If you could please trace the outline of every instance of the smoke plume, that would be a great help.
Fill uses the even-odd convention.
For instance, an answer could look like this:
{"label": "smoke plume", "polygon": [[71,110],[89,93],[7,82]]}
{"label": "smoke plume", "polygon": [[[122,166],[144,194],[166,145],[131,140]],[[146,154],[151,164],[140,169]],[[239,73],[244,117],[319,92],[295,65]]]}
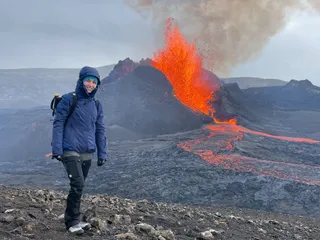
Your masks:
{"label": "smoke plume", "polygon": [[174,18],[176,23],[188,41],[194,41],[202,54],[204,59],[204,67],[219,74],[227,76],[229,71],[240,63],[243,63],[258,55],[271,38],[281,30],[285,25],[292,12],[298,10],[307,9],[307,6],[320,9],[320,0],[280,0],[228,0],[224,1],[220,0],[199,0],[195,1],[185,0],[135,0],[137,1],[124,0],[124,2],[130,6],[147,19],[151,15],[159,43],[164,40],[160,34],[163,34],[163,27],[165,20],[169,17]]}
{"label": "smoke plume", "polygon": [[308,2],[312,9],[313,9],[320,12],[320,1],[318,0],[308,0]]}

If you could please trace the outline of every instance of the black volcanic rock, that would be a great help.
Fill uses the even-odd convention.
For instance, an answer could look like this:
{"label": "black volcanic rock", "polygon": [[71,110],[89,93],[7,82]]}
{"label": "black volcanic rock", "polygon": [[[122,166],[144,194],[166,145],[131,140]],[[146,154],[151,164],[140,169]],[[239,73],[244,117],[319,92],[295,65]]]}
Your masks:
{"label": "black volcanic rock", "polygon": [[219,90],[214,93],[214,99],[212,105],[216,111],[215,117],[220,120],[226,120],[232,118],[237,118],[239,124],[246,122],[255,122],[259,121],[258,116],[248,106],[249,101],[243,91],[239,87],[237,83],[230,83],[222,86]]}
{"label": "black volcanic rock", "polygon": [[120,79],[122,79],[135,69],[139,64],[140,63],[135,62],[129,58],[127,58],[123,60],[119,60],[107,77],[103,78],[101,81],[102,84],[106,84],[111,83]]}
{"label": "black volcanic rock", "polygon": [[129,58],[127,58],[123,60],[119,60],[107,77],[103,78],[101,81],[102,84],[106,84],[114,82],[122,79],[135,69],[137,67],[141,65],[146,66],[152,66],[152,60],[148,58],[146,59],[142,59],[138,62],[135,62]]}
{"label": "black volcanic rock", "polygon": [[140,65],[132,72],[122,79],[108,84],[103,84],[97,96],[103,103],[106,121],[108,125],[118,125],[136,133],[149,135],[173,133],[183,131],[199,128],[202,124],[200,117],[195,114],[188,108],[179,102],[172,94],[172,86],[163,73],[153,67]]}
{"label": "black volcanic rock", "polygon": [[308,80],[303,80],[299,81],[295,80],[291,80],[290,82],[283,86],[263,87],[246,89],[244,91],[249,98],[257,100],[255,104],[266,107],[272,107],[277,109],[298,110],[320,110],[320,105],[318,104],[320,100],[320,87],[315,86]]}

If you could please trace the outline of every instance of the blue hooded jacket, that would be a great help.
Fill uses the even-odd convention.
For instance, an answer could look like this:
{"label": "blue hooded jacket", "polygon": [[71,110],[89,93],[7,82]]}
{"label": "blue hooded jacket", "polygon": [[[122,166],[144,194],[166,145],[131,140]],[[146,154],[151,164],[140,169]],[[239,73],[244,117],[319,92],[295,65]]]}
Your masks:
{"label": "blue hooded jacket", "polygon": [[[107,138],[105,132],[103,109],[99,101],[97,108],[94,98],[100,84],[100,77],[98,71],[94,68],[86,66],[80,70],[75,92],[77,96],[77,104],[71,116],[67,119],[69,111],[72,105],[73,98],[71,93],[63,95],[62,98],[57,106],[56,113],[53,123],[52,144],[52,155],[62,155],[64,150],[75,151],[79,153],[94,153],[97,149],[97,154],[98,158],[107,159]],[[88,76],[93,76],[98,78],[98,86],[90,94],[85,90],[82,79]]]}

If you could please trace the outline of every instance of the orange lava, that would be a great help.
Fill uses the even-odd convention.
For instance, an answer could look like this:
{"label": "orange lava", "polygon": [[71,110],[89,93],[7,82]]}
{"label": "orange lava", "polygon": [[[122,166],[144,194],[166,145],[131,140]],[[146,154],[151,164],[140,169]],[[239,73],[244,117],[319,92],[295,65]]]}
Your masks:
{"label": "orange lava", "polygon": [[216,118],[213,119],[215,123],[220,124],[224,124],[235,125],[237,124],[237,120],[234,118],[227,120],[219,120]]}
{"label": "orange lava", "polygon": [[319,140],[315,140],[307,138],[300,138],[281,136],[273,135],[257,131],[254,131],[243,127],[239,125],[219,125],[221,126],[215,125],[208,125],[207,128],[214,131],[218,131],[222,132],[229,131],[243,133],[247,133],[261,136],[266,137],[282,140],[286,141],[297,142],[301,142],[313,144],[318,143],[320,142]]}
{"label": "orange lava", "polygon": [[217,90],[219,85],[213,86],[206,81],[202,81],[204,77],[202,66],[202,57],[197,52],[196,45],[187,43],[177,26],[172,26],[172,19],[168,19],[166,24],[165,39],[165,48],[155,53],[152,63],[153,66],[163,72],[171,83],[173,87],[175,97],[183,104],[196,112],[200,112],[206,115],[213,116],[215,111],[209,104],[209,101],[213,99],[213,92]]}
{"label": "orange lava", "polygon": [[[225,124],[226,125],[215,124],[204,127],[209,130],[209,135],[200,138],[179,143],[178,146],[185,150],[193,153],[199,156],[204,160],[209,163],[225,169],[243,172],[250,172],[259,175],[269,176],[285,180],[292,180],[306,184],[320,186],[320,167],[311,165],[283,162],[275,160],[267,160],[254,158],[250,157],[242,156],[233,152],[236,141],[244,139],[244,133],[293,142],[301,142],[311,144],[316,144],[320,142],[316,140],[305,138],[297,138],[281,136],[276,136],[256,131],[253,131],[240,126]],[[298,154],[302,150],[297,150]]]}

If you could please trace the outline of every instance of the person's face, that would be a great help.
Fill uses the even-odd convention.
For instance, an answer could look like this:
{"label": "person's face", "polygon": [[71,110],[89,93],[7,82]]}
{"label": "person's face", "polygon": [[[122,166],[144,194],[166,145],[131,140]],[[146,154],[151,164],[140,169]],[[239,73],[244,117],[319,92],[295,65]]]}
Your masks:
{"label": "person's face", "polygon": [[90,93],[97,87],[97,85],[95,81],[91,79],[89,79],[83,82],[83,83],[85,87],[87,92]]}

